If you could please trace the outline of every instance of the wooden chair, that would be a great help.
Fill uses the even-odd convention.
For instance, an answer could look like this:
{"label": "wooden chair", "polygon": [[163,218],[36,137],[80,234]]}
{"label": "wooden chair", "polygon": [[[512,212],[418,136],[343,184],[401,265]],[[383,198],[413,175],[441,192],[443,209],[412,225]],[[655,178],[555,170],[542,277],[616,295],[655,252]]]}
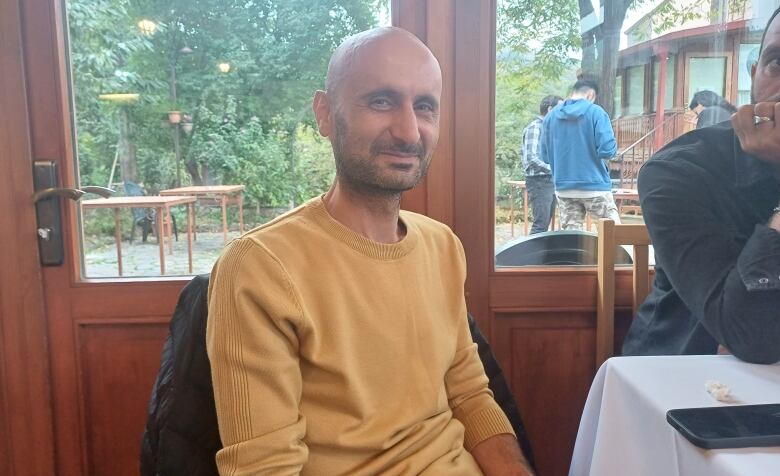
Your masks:
{"label": "wooden chair", "polygon": [[597,368],[614,353],[615,264],[615,250],[618,245],[634,245],[633,262],[633,275],[632,310],[635,316],[638,307],[648,295],[650,290],[649,252],[650,238],[645,224],[616,224],[612,219],[601,219],[598,224],[598,243],[597,280],[598,284],[597,303],[596,347],[596,364]]}

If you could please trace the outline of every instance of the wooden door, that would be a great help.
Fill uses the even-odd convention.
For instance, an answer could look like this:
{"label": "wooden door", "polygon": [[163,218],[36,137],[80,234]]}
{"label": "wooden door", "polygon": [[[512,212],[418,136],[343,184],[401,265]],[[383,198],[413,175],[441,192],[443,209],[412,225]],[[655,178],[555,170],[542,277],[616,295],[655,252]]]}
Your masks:
{"label": "wooden door", "polygon": [[75,203],[62,203],[65,243],[65,264],[57,267],[41,267],[38,262],[35,213],[32,201],[32,165],[34,160],[54,160],[59,167],[63,187],[75,187],[74,167],[61,3],[53,0],[0,0],[0,109],[4,113],[0,125],[0,209],[0,253],[2,257],[0,297],[0,475],[137,475],[139,449],[149,393],[159,365],[160,353],[177,295],[186,279],[87,282],[80,278]]}

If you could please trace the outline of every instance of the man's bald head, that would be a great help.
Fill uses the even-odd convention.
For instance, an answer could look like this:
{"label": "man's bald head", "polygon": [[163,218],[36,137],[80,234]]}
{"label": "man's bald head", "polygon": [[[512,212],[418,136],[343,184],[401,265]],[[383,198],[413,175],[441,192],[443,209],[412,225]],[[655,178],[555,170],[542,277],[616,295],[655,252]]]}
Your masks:
{"label": "man's bald head", "polygon": [[386,53],[391,52],[395,55],[411,55],[417,58],[421,56],[427,56],[429,61],[435,64],[435,68],[440,76],[440,70],[438,62],[425,44],[414,35],[406,30],[395,27],[380,27],[358,33],[347,38],[336,48],[329,62],[325,85],[325,89],[332,101],[338,97],[340,90],[355,71],[370,66],[372,61],[382,60]]}
{"label": "man's bald head", "polygon": [[350,37],[339,46],[330,61],[325,91],[316,91],[312,105],[320,134],[330,139],[337,167],[337,183],[363,195],[386,195],[397,199],[401,192],[412,187],[424,176],[438,139],[439,129],[439,110],[442,87],[441,71],[437,60],[426,46],[409,32],[396,28],[377,28]]}

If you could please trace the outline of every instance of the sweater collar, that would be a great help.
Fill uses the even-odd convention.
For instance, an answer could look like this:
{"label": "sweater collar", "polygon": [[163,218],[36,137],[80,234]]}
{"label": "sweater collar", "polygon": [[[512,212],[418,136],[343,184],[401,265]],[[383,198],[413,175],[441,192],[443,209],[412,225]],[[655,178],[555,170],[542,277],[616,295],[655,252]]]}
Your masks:
{"label": "sweater collar", "polygon": [[419,238],[419,230],[408,216],[405,211],[401,211],[399,218],[406,228],[406,234],[398,243],[380,243],[365,237],[347,227],[332,217],[327,210],[323,199],[324,195],[310,201],[308,205],[311,209],[314,220],[324,230],[339,241],[368,257],[381,260],[392,260],[401,258],[409,254],[414,248]]}

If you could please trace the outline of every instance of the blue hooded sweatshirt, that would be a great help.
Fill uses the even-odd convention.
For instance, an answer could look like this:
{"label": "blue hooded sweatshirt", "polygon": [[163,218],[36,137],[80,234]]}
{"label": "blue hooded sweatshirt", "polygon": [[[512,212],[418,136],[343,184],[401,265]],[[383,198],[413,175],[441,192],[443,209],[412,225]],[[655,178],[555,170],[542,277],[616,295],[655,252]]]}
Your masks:
{"label": "blue hooded sweatshirt", "polygon": [[609,117],[601,107],[592,103],[586,99],[567,99],[564,103],[550,112],[544,119],[541,146],[541,159],[550,164],[556,190],[601,191],[610,191],[612,187],[606,160],[611,158],[617,153],[617,145]]}

